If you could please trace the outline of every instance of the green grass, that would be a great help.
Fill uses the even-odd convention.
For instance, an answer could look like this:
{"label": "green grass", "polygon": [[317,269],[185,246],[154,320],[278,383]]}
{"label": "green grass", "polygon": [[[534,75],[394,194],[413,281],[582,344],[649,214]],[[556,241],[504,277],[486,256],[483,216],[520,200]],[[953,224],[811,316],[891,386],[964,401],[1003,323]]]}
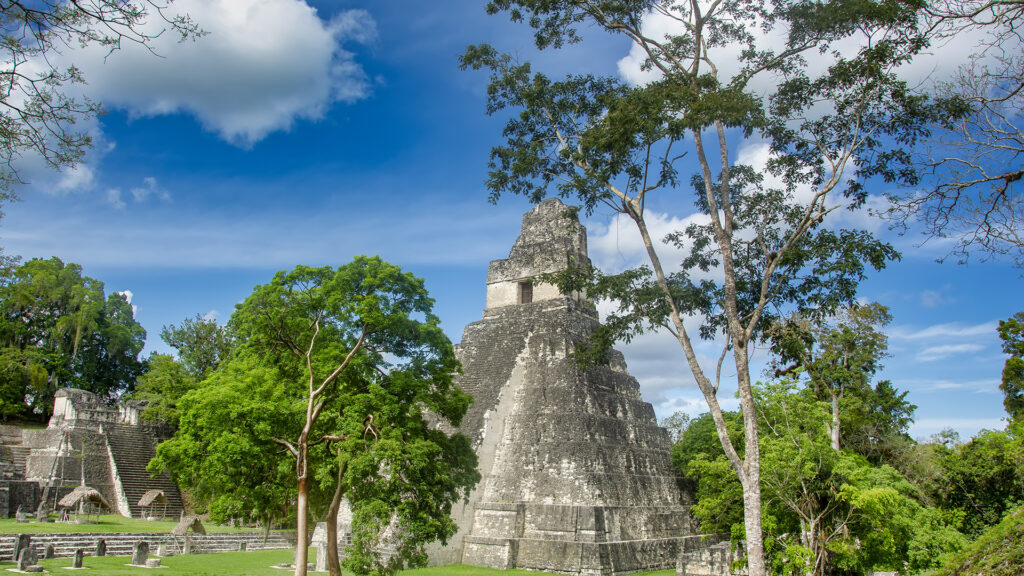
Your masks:
{"label": "green grass", "polygon": [[[80,524],[53,522],[45,523],[30,522],[26,523],[19,523],[13,519],[0,519],[0,534],[77,533],[113,533],[120,532],[143,533],[169,533],[178,521],[151,521],[135,518],[128,518],[118,515],[102,515],[96,524]],[[209,532],[220,532],[261,531],[256,528],[233,528],[210,524],[204,524],[204,528]]]}
{"label": "green grass", "polygon": [[[162,558],[162,565],[167,567],[157,570],[128,566],[129,557],[85,557],[83,565],[90,570],[80,572],[62,569],[71,565],[72,561],[69,557],[47,560],[40,562],[50,574],[89,576],[184,576],[188,575],[205,576],[288,576],[292,571],[272,567],[276,564],[290,562],[293,556],[290,549],[175,556]],[[405,570],[402,576],[536,576],[541,573],[519,570],[498,570],[461,565]],[[643,573],[636,576],[673,576],[674,570]],[[11,563],[0,563],[0,571],[13,567]],[[310,561],[315,557],[311,552]]]}

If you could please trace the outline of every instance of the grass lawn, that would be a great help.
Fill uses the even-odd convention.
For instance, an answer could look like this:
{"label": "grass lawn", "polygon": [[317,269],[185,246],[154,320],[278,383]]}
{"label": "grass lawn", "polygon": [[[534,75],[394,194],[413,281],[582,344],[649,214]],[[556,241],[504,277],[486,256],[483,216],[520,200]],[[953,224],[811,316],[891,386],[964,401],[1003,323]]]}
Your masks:
{"label": "grass lawn", "polygon": [[[80,524],[53,522],[45,523],[19,523],[12,519],[0,519],[0,534],[76,533],[110,533],[121,532],[144,533],[169,533],[178,521],[151,521],[135,518],[128,518],[118,515],[102,515],[96,524]],[[233,528],[204,523],[204,528],[209,532],[262,531],[257,528]]]}
{"label": "grass lawn", "polygon": [[[175,556],[163,558],[161,563],[167,568],[151,569],[127,566],[129,557],[85,557],[83,565],[90,570],[82,571],[65,570],[72,562],[71,558],[61,558],[41,561],[48,573],[70,576],[74,574],[89,576],[184,576],[188,575],[205,576],[288,576],[292,571],[272,567],[277,564],[291,561],[293,551],[284,549],[246,552]],[[535,576],[540,573],[517,570],[503,571],[462,565],[448,566],[410,570],[400,573],[404,576]],[[636,576],[674,576],[673,569],[641,574]],[[0,573],[14,567],[12,563],[0,563]]]}

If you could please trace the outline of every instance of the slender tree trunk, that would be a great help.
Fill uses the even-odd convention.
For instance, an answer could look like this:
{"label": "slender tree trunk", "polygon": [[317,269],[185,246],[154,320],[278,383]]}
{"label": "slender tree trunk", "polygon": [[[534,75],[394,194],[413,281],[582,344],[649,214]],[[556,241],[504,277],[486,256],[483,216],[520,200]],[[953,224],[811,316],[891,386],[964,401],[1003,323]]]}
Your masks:
{"label": "slender tree trunk", "polygon": [[[734,358],[737,369],[737,378],[744,418],[744,429],[746,448],[744,458],[740,457],[729,437],[722,410],[717,398],[717,390],[703,372],[689,339],[680,313],[673,299],[659,258],[639,207],[630,204],[629,215],[637,225],[661,290],[664,292],[671,309],[671,318],[676,334],[692,373],[709,406],[720,442],[741,483],[744,501],[744,524],[746,535],[746,550],[749,576],[766,576],[762,530],[760,471],[757,416],[750,384],[749,369],[746,344],[741,335],[733,335],[734,344]],[[737,332],[738,323],[731,323],[731,332]]]}
{"label": "slender tree trunk", "polygon": [[342,499],[344,495],[343,477],[348,463],[339,465],[337,480],[337,485],[329,507],[326,521],[327,551],[327,557],[330,576],[342,576],[340,562],[340,556],[338,546],[338,516]]}
{"label": "slender tree trunk", "polygon": [[744,504],[744,524],[746,535],[746,550],[749,576],[763,576],[767,574],[763,546],[760,459],[757,413],[751,388],[746,341],[737,341],[734,347],[734,357],[737,370],[738,390],[744,423],[745,444],[741,480]]}
{"label": "slender tree trunk", "polygon": [[306,576],[307,570],[309,541],[308,518],[308,446],[304,432],[300,439],[298,448],[299,454],[297,481],[297,532],[295,566],[295,576]]}
{"label": "slender tree trunk", "polygon": [[840,449],[840,423],[839,400],[839,396],[833,392],[831,396],[831,402],[832,424],[830,428],[831,440],[831,446],[837,453]]}

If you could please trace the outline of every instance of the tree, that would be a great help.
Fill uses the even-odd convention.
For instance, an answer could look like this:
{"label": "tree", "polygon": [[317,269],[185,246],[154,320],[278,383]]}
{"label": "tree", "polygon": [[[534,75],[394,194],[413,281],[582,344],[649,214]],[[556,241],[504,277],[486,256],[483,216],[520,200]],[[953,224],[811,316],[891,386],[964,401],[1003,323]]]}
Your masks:
{"label": "tree", "polygon": [[[186,489],[195,502],[207,505],[212,517],[220,522],[233,517],[259,520],[265,527],[284,520],[295,493],[295,464],[290,455],[284,457],[275,436],[296,436],[301,427],[302,405],[292,386],[288,386],[276,368],[264,362],[256,355],[246,354],[232,360],[195,388],[184,393],[176,406],[179,416],[178,426],[172,438],[158,445],[156,455],[149,465],[150,472],[158,473],[166,469],[176,484]],[[154,370],[164,370],[159,367],[172,358],[163,355],[154,364]]]}
{"label": "tree", "polygon": [[234,345],[234,339],[227,327],[218,325],[215,319],[203,317],[197,314],[192,318],[186,318],[179,327],[172,324],[163,327],[160,334],[162,340],[178,351],[178,357],[187,373],[197,381],[204,379],[231,355]]}
{"label": "tree", "polygon": [[[447,435],[427,429],[423,412],[428,409],[441,420],[458,423],[468,406],[469,397],[453,386],[451,376],[459,368],[450,341],[443,335],[422,281],[379,258],[359,257],[339,269],[299,267],[281,272],[238,305],[229,323],[246,353],[265,358],[304,407],[298,429],[276,431],[272,440],[294,456],[297,510],[296,576],[306,574],[309,496],[316,472],[310,451],[323,442],[336,450],[337,483],[327,521],[331,572],[341,574],[336,545],[338,505],[347,491],[352,495],[361,530],[355,537],[365,553],[394,516],[408,532],[397,531],[398,562],[421,559],[417,550],[424,540],[446,537],[455,531],[450,518],[426,520],[427,511],[436,516],[474,480],[466,450],[446,449]],[[332,412],[333,425],[317,427],[325,409]],[[356,567],[364,573],[372,567],[362,563]]]}
{"label": "tree", "polygon": [[145,407],[140,416],[145,420],[166,422],[173,429],[177,429],[180,415],[179,406],[182,398],[198,384],[191,375],[186,372],[184,366],[171,355],[152,353],[146,361],[146,370],[138,379],[132,394],[132,399],[145,402]]}
{"label": "tree", "polygon": [[[844,307],[831,317],[826,319],[795,315],[775,325],[772,329],[772,349],[781,365],[776,371],[776,377],[802,369],[807,375],[818,399],[828,403],[831,417],[828,429],[833,449],[837,451],[841,449],[843,433],[842,421],[854,418],[863,419],[872,417],[874,408],[879,408],[876,402],[872,402],[875,390],[870,386],[870,380],[880,367],[887,350],[887,337],[882,330],[891,320],[888,308],[873,302],[867,305],[855,304]],[[893,392],[889,384],[880,388],[879,393]]]}
{"label": "tree", "polygon": [[934,487],[932,496],[937,504],[944,509],[962,517],[962,531],[973,537],[999,522],[1005,513],[1016,504],[1024,501],[1024,461],[1022,457],[1020,433],[1024,431],[1020,426],[1010,426],[1006,431],[983,430],[968,442],[950,447],[940,446],[933,447],[933,455],[940,471],[940,477]]}
{"label": "tree", "polygon": [[105,297],[103,283],[83,275],[81,267],[54,257],[48,260],[32,259],[15,268],[0,289],[0,346],[8,351],[4,356],[9,366],[17,365],[21,375],[8,380],[8,385],[18,382],[25,386],[17,396],[22,398],[28,413],[46,418],[52,409],[54,392],[62,386],[81,388],[109,398],[130,390],[143,367],[138,358],[144,344],[146,332],[134,319],[132,309],[123,295],[115,293]]}
{"label": "tree", "polygon": [[[549,193],[577,197],[588,212],[601,205],[633,220],[646,250],[647,266],[610,277],[578,270],[564,274],[559,288],[611,299],[619,306],[597,338],[596,358],[604,346],[647,330],[664,329],[675,338],[710,409],[725,453],[743,488],[749,574],[764,575],[757,417],[749,369],[750,345],[764,338],[764,327],[785,309],[813,309],[824,315],[851,300],[867,266],[880,268],[897,254],[864,231],[829,229],[822,222],[842,205],[859,206],[866,197],[866,183],[873,178],[909,185],[917,179],[905,147],[911,147],[923,133],[922,120],[931,114],[924,98],[912,95],[893,71],[923,46],[917,22],[919,1],[869,3],[732,0],[705,5],[695,1],[609,1],[493,0],[489,12],[507,11],[513,20],[530,22],[539,48],[556,47],[578,40],[577,25],[625,36],[648,57],[644,65],[661,76],[645,86],[629,86],[615,79],[576,75],[556,82],[488,46],[470,46],[461,59],[463,67],[491,69],[487,112],[515,111],[504,129],[505,144],[492,148],[488,186],[493,201],[510,192],[538,201]],[[718,397],[720,379],[701,366],[685,318],[702,318],[701,337],[725,336],[721,361],[730,353],[735,367],[747,447],[742,457],[729,439]],[[663,261],[647,224],[648,197],[660,192],[683,196],[688,183],[701,218],[666,240],[688,253],[679,268]],[[772,156],[765,167],[738,164],[736,149],[745,141],[767,144]],[[663,18],[674,26],[666,37],[654,37],[642,26],[648,16]],[[805,56],[826,52],[832,60],[825,70],[808,68]],[[840,51],[836,43],[849,39],[862,42],[860,49]],[[762,38],[785,37],[783,46],[767,45]],[[775,87],[764,99],[759,81]],[[682,160],[690,160],[689,174],[680,176]]]}
{"label": "tree", "polygon": [[921,169],[929,175],[928,187],[908,196],[891,195],[893,204],[888,213],[903,228],[910,219],[920,223],[927,238],[951,239],[955,242],[951,253],[963,264],[972,253],[980,253],[982,260],[1006,256],[1018,267],[1024,267],[1024,236],[1021,231],[1024,216],[1020,182],[1024,173],[1019,159],[1024,150],[1024,54],[1022,47],[1021,25],[1024,21],[1024,6],[1017,0],[938,0],[927,3],[930,31],[936,42],[966,42],[977,38],[969,50],[970,58],[951,79],[939,82],[935,91],[951,112],[940,119],[931,147],[920,161]]}
{"label": "tree", "polygon": [[674,444],[678,443],[683,437],[687,429],[691,422],[690,416],[685,412],[680,410],[675,412],[670,416],[663,419],[659,425],[669,431],[671,442]]}
{"label": "tree", "polygon": [[[942,553],[958,550],[966,541],[941,511],[922,505],[917,489],[896,470],[888,465],[875,465],[847,448],[836,450],[831,444],[829,403],[818,399],[813,388],[802,385],[790,376],[780,381],[755,385],[754,392],[758,410],[766,550],[766,562],[775,574],[858,574],[880,569],[917,571],[936,566]],[[714,443],[713,427],[703,423],[711,418],[697,418],[673,453],[673,462],[686,465],[684,472],[697,483],[697,500],[691,509],[706,532],[742,531],[741,487],[719,443]],[[727,413],[734,437],[742,437],[739,414]]]}
{"label": "tree", "polygon": [[[11,198],[10,185],[21,182],[17,162],[26,155],[37,156],[50,167],[57,169],[76,166],[90,144],[90,137],[74,124],[103,112],[100,103],[70,95],[67,88],[85,81],[77,67],[57,68],[54,56],[64,50],[79,46],[98,45],[115,52],[125,43],[147,44],[169,29],[183,39],[198,37],[202,32],[187,15],[173,15],[169,11],[172,0],[83,0],[68,2],[61,0],[35,0],[31,2],[9,1],[0,3],[0,41],[5,58],[0,74],[0,157],[5,166],[0,172],[0,199]],[[150,31],[146,26],[155,17],[166,25],[162,29]]]}
{"label": "tree", "polygon": [[112,293],[107,298],[96,324],[96,328],[90,337],[84,340],[81,366],[77,370],[80,375],[80,386],[102,395],[115,391],[120,394],[132,391],[139,376],[143,373],[145,366],[139,356],[145,344],[146,332],[134,319],[134,312],[125,295],[120,293]]}
{"label": "tree", "polygon": [[1024,312],[1020,312],[1010,318],[999,323],[998,331],[1003,342],[1002,346],[1004,353],[1011,356],[1005,361],[1000,388],[1004,394],[1004,405],[1011,419],[1015,421],[1024,420]]}

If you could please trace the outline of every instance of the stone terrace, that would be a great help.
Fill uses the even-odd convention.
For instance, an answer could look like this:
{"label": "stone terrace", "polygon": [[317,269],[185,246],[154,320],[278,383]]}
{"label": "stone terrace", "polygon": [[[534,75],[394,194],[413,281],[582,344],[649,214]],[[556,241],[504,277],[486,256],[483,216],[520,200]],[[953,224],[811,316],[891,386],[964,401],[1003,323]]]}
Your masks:
{"label": "stone terrace", "polygon": [[[158,545],[162,543],[173,553],[180,554],[184,539],[167,533],[90,533],[66,534],[31,534],[31,544],[39,553],[39,558],[48,544],[54,544],[55,557],[70,557],[74,555],[75,550],[81,548],[90,556],[95,555],[96,541],[102,537],[106,542],[107,556],[130,556],[135,543],[141,541],[149,542],[151,549],[151,553],[155,553]],[[206,553],[238,551],[241,543],[245,542],[247,550],[281,549],[294,547],[295,532],[276,531],[271,532],[264,545],[264,532],[215,533],[203,535],[190,533],[194,553]],[[0,561],[11,561],[17,535],[0,535]]]}

